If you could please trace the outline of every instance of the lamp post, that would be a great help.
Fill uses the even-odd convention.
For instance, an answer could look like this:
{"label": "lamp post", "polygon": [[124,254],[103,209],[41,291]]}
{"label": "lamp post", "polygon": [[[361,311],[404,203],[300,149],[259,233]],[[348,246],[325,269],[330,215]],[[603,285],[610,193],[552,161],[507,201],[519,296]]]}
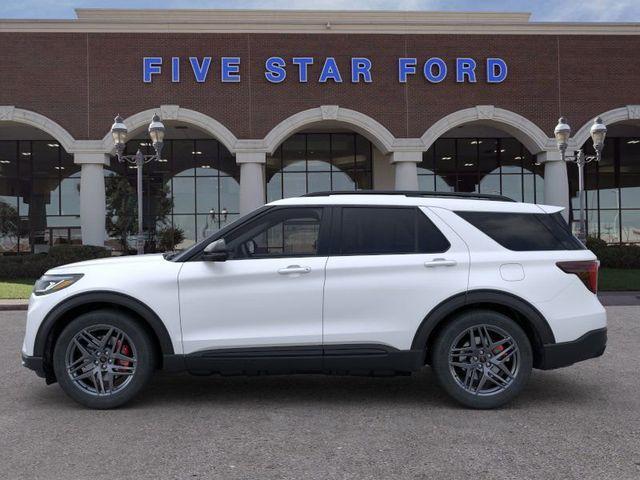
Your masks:
{"label": "lamp post", "polygon": [[576,163],[578,170],[578,188],[580,211],[578,238],[584,243],[586,242],[586,205],[584,185],[584,166],[593,161],[599,162],[600,161],[607,129],[600,117],[596,118],[590,130],[591,137],[596,155],[585,155],[582,149],[572,154],[565,153],[568,147],[571,129],[565,118],[561,116],[554,130],[555,139],[563,161],[570,161]]}
{"label": "lamp post", "polygon": [[143,215],[143,194],[142,175],[143,165],[154,160],[160,160],[163,144],[165,132],[165,128],[158,115],[155,113],[148,127],[148,132],[151,139],[155,152],[153,155],[144,155],[139,148],[135,155],[124,155],[124,152],[128,130],[121,116],[117,115],[111,128],[111,132],[114,142],[117,157],[119,162],[126,162],[134,165],[137,170],[137,198],[138,220],[138,231],[136,243],[137,254],[144,254]]}

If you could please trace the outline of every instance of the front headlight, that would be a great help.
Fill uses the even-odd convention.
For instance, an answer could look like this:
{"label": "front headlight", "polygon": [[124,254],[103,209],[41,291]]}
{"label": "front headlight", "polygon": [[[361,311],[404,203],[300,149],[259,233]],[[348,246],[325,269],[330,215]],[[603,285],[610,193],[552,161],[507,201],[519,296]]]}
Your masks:
{"label": "front headlight", "polygon": [[62,274],[58,275],[44,275],[36,281],[34,288],[34,295],[45,295],[59,291],[70,286],[79,280],[84,275],[80,274]]}

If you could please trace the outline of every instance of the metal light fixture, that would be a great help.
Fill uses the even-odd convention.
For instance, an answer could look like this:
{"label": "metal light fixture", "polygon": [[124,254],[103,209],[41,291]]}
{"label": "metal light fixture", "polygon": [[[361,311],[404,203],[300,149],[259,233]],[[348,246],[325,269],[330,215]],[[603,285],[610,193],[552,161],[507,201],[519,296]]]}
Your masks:
{"label": "metal light fixture", "polygon": [[223,223],[227,221],[228,214],[228,210],[225,208],[223,208],[220,213],[221,219]]}
{"label": "metal light fixture", "polygon": [[144,254],[143,215],[143,201],[142,172],[144,164],[154,160],[161,161],[161,153],[164,141],[165,131],[165,127],[158,115],[154,114],[148,128],[148,132],[151,139],[155,152],[153,155],[144,155],[139,148],[135,155],[124,155],[128,131],[123,119],[120,115],[117,115],[111,128],[111,132],[114,143],[117,158],[119,162],[127,162],[131,164],[131,168],[136,168],[137,172],[137,195],[138,217],[138,231],[136,243],[138,254]]}
{"label": "metal light fixture", "polygon": [[578,170],[578,190],[580,209],[580,213],[578,237],[584,244],[586,241],[586,202],[584,186],[584,166],[592,161],[599,162],[601,158],[601,154],[603,150],[607,129],[600,117],[597,117],[590,129],[593,145],[596,155],[585,155],[582,148],[573,154],[566,154],[571,133],[571,129],[566,119],[562,116],[554,130],[555,139],[563,161],[568,161],[576,163]]}
{"label": "metal light fixture", "polygon": [[561,117],[559,120],[557,125],[554,130],[554,133],[558,147],[558,148],[563,155],[568,147],[568,143],[571,133],[571,129],[564,117]]}
{"label": "metal light fixture", "polygon": [[607,131],[607,128],[600,117],[597,117],[594,122],[590,129],[590,133],[593,143],[594,148],[598,155],[602,152]]}
{"label": "metal light fixture", "polygon": [[124,150],[126,142],[128,131],[123,119],[120,115],[117,115],[111,128],[111,132],[116,150],[116,152],[121,155]]}
{"label": "metal light fixture", "polygon": [[160,157],[164,141],[165,131],[164,125],[161,121],[160,117],[155,113],[148,128],[149,135],[152,141],[152,144],[155,150],[158,157]]}

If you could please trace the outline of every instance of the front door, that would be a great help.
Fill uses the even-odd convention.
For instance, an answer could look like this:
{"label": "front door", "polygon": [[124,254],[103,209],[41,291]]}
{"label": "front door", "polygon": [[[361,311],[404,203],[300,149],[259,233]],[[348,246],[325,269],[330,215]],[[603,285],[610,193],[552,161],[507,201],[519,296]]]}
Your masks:
{"label": "front door", "polygon": [[272,353],[287,356],[293,351],[312,357],[318,362],[321,355],[324,270],[327,261],[325,233],[326,213],[324,207],[274,207],[227,234],[225,239],[229,252],[229,259],[225,261],[212,261],[198,260],[186,262],[179,273],[180,306],[185,354],[207,355],[211,358],[227,354],[220,349],[235,349],[231,353],[237,357],[259,355],[267,357]]}

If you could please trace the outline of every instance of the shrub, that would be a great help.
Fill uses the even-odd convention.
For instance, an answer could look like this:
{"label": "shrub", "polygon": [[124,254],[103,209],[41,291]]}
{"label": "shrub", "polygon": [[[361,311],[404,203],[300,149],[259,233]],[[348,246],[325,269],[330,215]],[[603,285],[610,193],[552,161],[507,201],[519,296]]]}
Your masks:
{"label": "shrub", "polygon": [[48,253],[6,256],[0,256],[0,278],[5,279],[12,279],[25,278],[30,279],[37,278],[50,269],[62,265],[91,259],[109,257],[111,252],[104,247],[90,246],[64,245],[51,247]]}
{"label": "shrub", "polygon": [[166,227],[158,232],[158,237],[157,246],[159,251],[163,252],[170,251],[174,250],[176,245],[178,245],[185,240],[184,230],[178,227]]}
{"label": "shrub", "polygon": [[607,268],[628,269],[636,269],[640,268],[640,246],[628,244],[626,245],[608,245],[604,240],[591,237],[587,241],[587,247],[597,256],[601,263],[601,267]]}

